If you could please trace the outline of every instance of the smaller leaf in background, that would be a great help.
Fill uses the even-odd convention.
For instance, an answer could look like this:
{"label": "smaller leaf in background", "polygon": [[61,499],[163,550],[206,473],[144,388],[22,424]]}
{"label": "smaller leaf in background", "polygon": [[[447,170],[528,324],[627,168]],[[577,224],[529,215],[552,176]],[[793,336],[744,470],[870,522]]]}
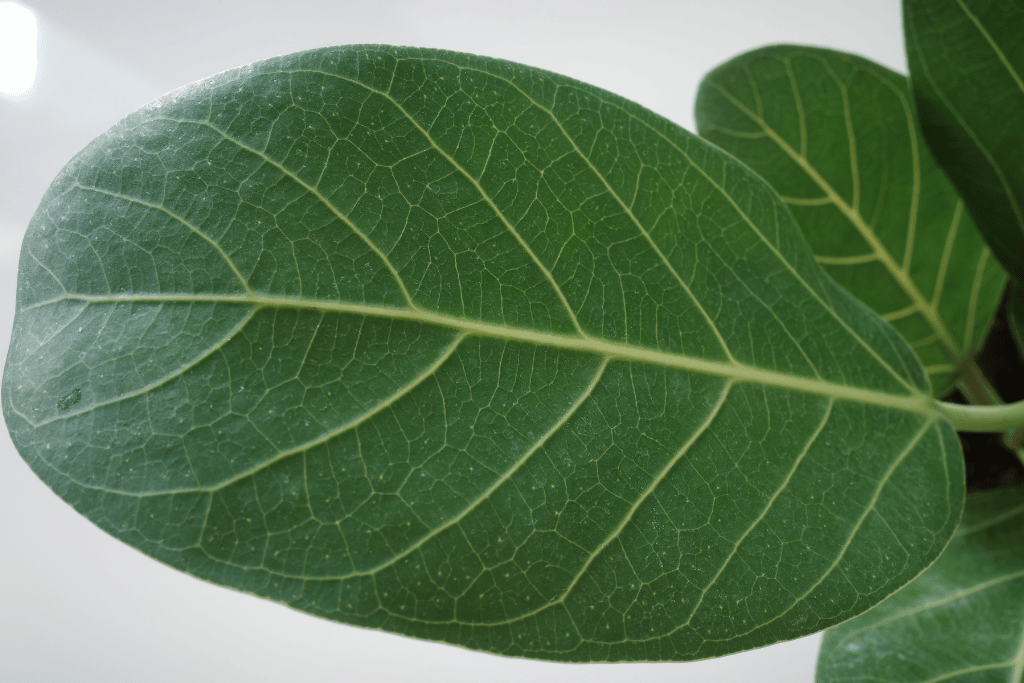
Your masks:
{"label": "smaller leaf in background", "polygon": [[904,29],[911,79],[921,127],[929,146],[958,189],[997,257],[1016,279],[1024,281],[1024,149],[1024,13],[1024,0],[905,0],[904,5]]}
{"label": "smaller leaf in background", "polygon": [[1015,341],[1022,360],[1024,360],[1024,286],[1014,282],[1008,297],[1007,306],[1007,318],[1011,333]]}
{"label": "smaller leaf in background", "polygon": [[818,683],[865,681],[943,682],[1020,681],[1024,667],[1024,499],[1024,487],[969,494],[963,520],[951,544],[937,562],[909,586],[869,612],[826,632],[819,658],[816,679]]}
{"label": "smaller leaf in background", "polygon": [[983,241],[951,184],[930,155],[915,125],[906,77],[863,58],[826,49],[779,45],[747,52],[714,69],[702,82],[697,96],[696,119],[699,133],[752,167],[783,196],[811,244],[818,261],[832,277],[890,322],[912,344],[929,373],[934,393],[939,397],[951,390],[959,369],[981,347],[1007,277]]}

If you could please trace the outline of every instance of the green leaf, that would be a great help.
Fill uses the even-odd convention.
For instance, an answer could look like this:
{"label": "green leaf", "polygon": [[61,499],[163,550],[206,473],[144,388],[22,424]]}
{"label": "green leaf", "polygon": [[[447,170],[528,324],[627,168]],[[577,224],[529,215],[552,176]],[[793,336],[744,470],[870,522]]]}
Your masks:
{"label": "green leaf", "polygon": [[566,78],[515,64],[448,52],[365,46],[317,50],[258,63],[188,87],[136,112],[88,147],[54,180],[23,242],[15,329],[4,379],[4,414],[16,445],[32,468],[61,496],[110,534],[183,571],[327,618],[508,655],[564,660],[683,660],[725,654],[811,633],[864,611],[911,579],[938,556],[957,524],[964,494],[959,442],[927,393],[927,377],[897,333],[823,275],[777,194],[733,158],[633,103]]}
{"label": "green leaf", "polygon": [[939,681],[979,683],[983,681],[1019,683],[1024,671],[1024,491],[1019,488],[969,494],[963,521],[947,550],[931,568],[900,592],[867,613],[826,632],[819,657],[816,680],[820,683],[892,681],[902,683]]}
{"label": "green leaf", "polygon": [[696,117],[699,133],[758,171],[784,197],[822,266],[835,279],[889,322],[912,344],[929,374],[936,397],[950,391],[960,368],[980,348],[999,301],[1006,274],[992,256],[945,175],[929,153],[915,125],[906,78],[866,59],[820,48],[771,46],[740,55],[707,74],[698,91]]}
{"label": "green leaf", "polygon": [[1017,0],[904,0],[904,26],[907,55],[920,124],[928,144],[962,196],[997,257],[1017,280],[1024,281],[1024,140],[1024,43],[1024,4]]}

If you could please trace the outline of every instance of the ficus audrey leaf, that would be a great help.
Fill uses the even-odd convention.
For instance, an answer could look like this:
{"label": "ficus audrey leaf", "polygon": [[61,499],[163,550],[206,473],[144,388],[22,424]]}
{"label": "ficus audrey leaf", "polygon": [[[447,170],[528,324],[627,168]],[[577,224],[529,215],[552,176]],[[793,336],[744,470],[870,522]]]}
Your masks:
{"label": "ficus audrey leaf", "polygon": [[881,682],[910,683],[945,681],[952,683],[1019,683],[1024,671],[1024,489],[1016,488],[969,494],[963,520],[947,550],[931,568],[900,592],[867,613],[826,632],[819,658],[816,679],[819,683]]}
{"label": "ficus audrey leaf", "polygon": [[1024,145],[1024,23],[1024,3],[1019,0],[904,0],[904,30],[909,68],[921,127],[930,147],[958,189],[996,255],[1015,278],[1024,282]]}
{"label": "ficus audrey leaf", "polygon": [[917,352],[930,376],[936,396],[949,392],[961,366],[980,348],[999,302],[1006,275],[984,242],[948,179],[933,159],[916,126],[906,77],[865,59],[827,49],[779,45],[744,53],[715,69],[702,82],[695,105],[699,133],[741,159],[771,183],[792,209],[819,262],[836,280],[896,327]]}
{"label": "ficus audrey leaf", "polygon": [[938,414],[920,363],[894,330],[822,274],[785,205],[766,184],[733,158],[633,103],[561,76],[500,61],[434,50],[364,46],[321,49],[262,62],[189,86],[131,115],[73,159],[44,197],[23,244],[15,328],[4,380],[4,414],[15,443],[29,464],[59,495],[108,532],[172,567],[324,617],[503,654],[561,660],[682,660],[725,654],[811,633],[864,611],[905,584],[936,558],[956,527],[963,500],[963,461],[953,428]]}

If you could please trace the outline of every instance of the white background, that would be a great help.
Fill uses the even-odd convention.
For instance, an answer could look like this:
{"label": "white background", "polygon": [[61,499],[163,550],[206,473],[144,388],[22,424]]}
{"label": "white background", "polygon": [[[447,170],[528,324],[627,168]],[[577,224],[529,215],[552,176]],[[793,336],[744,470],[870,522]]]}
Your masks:
{"label": "white background", "polygon": [[[855,52],[905,72],[898,0],[632,0],[467,2],[247,0],[92,0],[21,0],[38,18],[40,68],[34,89],[21,98],[0,98],[0,357],[6,357],[13,315],[18,251],[27,223],[49,182],[72,155],[130,111],[176,87],[232,67],[284,53],[335,44],[378,43],[443,48],[503,58],[565,74],[628,97],[692,130],[694,94],[702,74],[735,54],[772,42],[815,44]],[[19,458],[5,429],[0,432],[0,680],[9,681],[383,681],[589,682],[620,680],[707,682],[811,683],[819,636],[712,661],[681,664],[566,665],[508,659],[327,622],[263,600],[198,581],[158,563],[104,534],[52,494]]]}

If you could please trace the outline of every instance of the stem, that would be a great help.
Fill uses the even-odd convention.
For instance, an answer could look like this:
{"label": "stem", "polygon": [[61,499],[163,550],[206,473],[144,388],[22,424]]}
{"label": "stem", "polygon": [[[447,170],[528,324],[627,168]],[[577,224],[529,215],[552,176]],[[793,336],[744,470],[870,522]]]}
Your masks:
{"label": "stem", "polygon": [[998,393],[983,373],[973,357],[968,357],[961,365],[960,375],[956,382],[956,386],[971,405],[996,405],[1004,403]]}
{"label": "stem", "polygon": [[965,405],[936,401],[937,407],[958,431],[979,432],[1006,431],[1013,431],[1024,425],[1024,400],[1008,404],[980,406],[976,405]]}
{"label": "stem", "polygon": [[[977,364],[974,357],[970,357],[962,363],[960,375],[956,382],[956,386],[961,392],[970,404],[978,406],[1000,406],[1005,404],[1001,397]],[[1020,461],[1024,465],[1024,449],[1022,445],[1024,441],[1024,422],[1019,422],[1003,432],[1003,442],[1010,450],[1014,451]],[[963,431],[989,431],[983,429],[975,430],[957,427]]]}

